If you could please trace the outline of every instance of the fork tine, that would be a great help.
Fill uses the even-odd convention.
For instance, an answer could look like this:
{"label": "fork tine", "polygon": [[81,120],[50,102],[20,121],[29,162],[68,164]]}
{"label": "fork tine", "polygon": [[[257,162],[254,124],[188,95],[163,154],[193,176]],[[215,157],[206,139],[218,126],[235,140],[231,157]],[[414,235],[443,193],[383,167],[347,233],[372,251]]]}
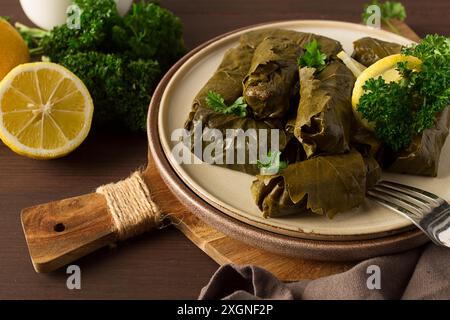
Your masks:
{"label": "fork tine", "polygon": [[370,197],[377,201],[381,204],[402,214],[405,215],[410,219],[414,217],[417,218],[421,218],[422,212],[419,208],[411,204],[406,201],[393,196],[379,190],[371,189],[367,193]]}
{"label": "fork tine", "polygon": [[395,182],[383,180],[378,183],[378,185],[385,186],[411,196],[417,199],[421,199],[427,202],[436,206],[442,204],[442,199],[438,196],[430,192],[406,185]]}
{"label": "fork tine", "polygon": [[392,188],[384,185],[375,185],[374,189],[379,191],[384,192],[397,198],[400,199],[404,200],[413,205],[421,209],[422,210],[430,211],[435,207],[431,205],[427,202],[422,201],[422,200],[408,194],[408,193],[401,191],[400,190],[396,188]]}

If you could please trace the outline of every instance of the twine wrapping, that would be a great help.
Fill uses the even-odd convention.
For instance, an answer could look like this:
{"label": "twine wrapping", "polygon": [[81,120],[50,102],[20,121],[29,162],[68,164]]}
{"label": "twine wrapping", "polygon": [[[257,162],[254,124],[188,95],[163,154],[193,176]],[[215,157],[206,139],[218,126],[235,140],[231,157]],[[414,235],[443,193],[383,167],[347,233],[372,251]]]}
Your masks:
{"label": "twine wrapping", "polygon": [[112,216],[119,240],[124,240],[158,227],[162,220],[161,212],[158,206],[152,201],[149,189],[142,178],[140,172],[135,172],[128,178],[118,182],[105,185],[97,188],[96,192],[105,196],[109,211]]}

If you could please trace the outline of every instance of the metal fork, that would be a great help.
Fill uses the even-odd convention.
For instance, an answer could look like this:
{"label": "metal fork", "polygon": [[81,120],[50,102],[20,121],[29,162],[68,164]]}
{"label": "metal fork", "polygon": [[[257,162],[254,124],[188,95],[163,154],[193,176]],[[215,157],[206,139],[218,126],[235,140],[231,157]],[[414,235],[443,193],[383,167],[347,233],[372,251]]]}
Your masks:
{"label": "metal fork", "polygon": [[445,200],[434,194],[411,186],[389,181],[381,181],[372,189],[367,192],[368,197],[382,205],[396,212],[410,220],[419,228],[436,244],[450,248],[450,205]]}

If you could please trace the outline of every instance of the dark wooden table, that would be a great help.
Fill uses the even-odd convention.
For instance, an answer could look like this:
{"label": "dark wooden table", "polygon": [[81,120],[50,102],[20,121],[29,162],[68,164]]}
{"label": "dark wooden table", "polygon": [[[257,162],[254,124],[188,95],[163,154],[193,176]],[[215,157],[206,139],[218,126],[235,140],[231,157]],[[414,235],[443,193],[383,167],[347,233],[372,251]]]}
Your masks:
{"label": "dark wooden table", "polygon": [[[99,185],[124,178],[135,169],[146,162],[146,134],[132,134],[116,132],[93,133],[80,148],[64,159],[46,162],[30,160],[16,155],[0,142],[0,299],[171,299],[196,298],[200,290],[206,284],[218,265],[174,229],[148,234],[121,244],[116,249],[103,249],[77,262],[82,271],[82,289],[71,291],[66,288],[66,277],[65,270],[46,275],[35,273],[30,262],[20,223],[19,213],[22,208],[54,200],[91,192]],[[287,19],[326,19],[359,22],[364,0],[346,1],[324,0],[161,0],[162,4],[180,16],[185,26],[185,37],[187,45],[191,48],[219,34],[244,26],[267,21]],[[408,12],[407,23],[421,36],[431,32],[449,35],[450,23],[447,16],[450,12],[450,1],[446,0],[403,0]],[[30,23],[24,15],[17,0],[1,0],[0,5],[0,15],[8,15],[15,21]]]}

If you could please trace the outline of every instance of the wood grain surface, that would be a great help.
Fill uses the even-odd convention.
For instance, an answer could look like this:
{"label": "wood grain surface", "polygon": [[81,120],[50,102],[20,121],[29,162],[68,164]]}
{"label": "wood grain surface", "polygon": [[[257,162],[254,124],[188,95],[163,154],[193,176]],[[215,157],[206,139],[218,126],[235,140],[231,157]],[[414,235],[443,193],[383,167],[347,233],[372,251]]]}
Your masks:
{"label": "wood grain surface", "polygon": [[[66,275],[64,270],[48,275],[36,275],[29,260],[26,244],[20,225],[19,213],[22,208],[50,201],[92,192],[100,184],[119,180],[146,162],[147,147],[145,134],[134,134],[115,132],[91,133],[87,141],[74,153],[66,158],[49,162],[32,161],[16,155],[0,144],[0,276],[0,299],[41,299],[45,298],[100,299],[108,298],[112,299],[129,298],[135,299],[168,298],[195,298],[217,267],[216,263],[197,248],[175,229],[169,228],[163,232],[148,234],[121,244],[114,250],[104,249],[77,262],[82,270],[82,290],[71,291],[66,288]],[[184,22],[186,43],[191,48],[212,37],[239,27],[261,22],[284,19],[328,19],[359,22],[363,1],[292,1],[288,0],[208,1],[161,0],[162,4],[175,12]],[[407,22],[420,36],[435,32],[448,35],[449,23],[446,17],[450,10],[450,2],[446,0],[428,1],[401,1],[406,5],[409,16]],[[0,14],[27,23],[17,0],[1,0],[0,5]]]}

